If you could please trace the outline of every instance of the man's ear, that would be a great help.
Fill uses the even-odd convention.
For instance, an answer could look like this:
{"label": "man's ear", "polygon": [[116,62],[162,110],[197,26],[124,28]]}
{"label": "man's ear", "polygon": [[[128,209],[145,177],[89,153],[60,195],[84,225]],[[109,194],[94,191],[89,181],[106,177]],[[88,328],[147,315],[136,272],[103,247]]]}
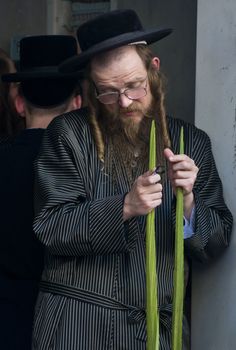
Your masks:
{"label": "man's ear", "polygon": [[72,105],[74,110],[77,109],[81,108],[82,104],[82,99],[81,95],[77,95],[73,98]]}
{"label": "man's ear", "polygon": [[17,112],[21,117],[25,117],[25,103],[23,97],[18,94],[16,97],[14,103],[15,101],[15,107]]}
{"label": "man's ear", "polygon": [[160,68],[160,61],[159,57],[153,57],[152,60],[152,64],[158,71]]}

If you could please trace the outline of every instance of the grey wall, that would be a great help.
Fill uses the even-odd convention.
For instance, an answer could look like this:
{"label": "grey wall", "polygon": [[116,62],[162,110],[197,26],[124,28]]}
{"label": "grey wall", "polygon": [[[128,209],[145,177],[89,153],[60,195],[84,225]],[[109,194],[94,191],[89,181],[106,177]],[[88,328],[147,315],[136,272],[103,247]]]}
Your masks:
{"label": "grey wall", "polygon": [[[223,181],[225,198],[236,220],[236,21],[236,0],[198,0],[197,49],[196,94],[196,125],[207,131],[211,138],[213,151],[220,175]],[[232,350],[236,348],[236,334],[235,330],[236,320],[236,305],[235,301],[236,289],[236,230],[234,226],[231,244],[220,259],[209,266],[194,266],[192,280],[192,350]]]}
{"label": "grey wall", "polygon": [[31,35],[46,34],[46,0],[11,0],[7,1],[3,0],[0,0],[1,31],[0,32],[0,47],[4,49],[10,53],[10,41],[13,36],[20,35]]}

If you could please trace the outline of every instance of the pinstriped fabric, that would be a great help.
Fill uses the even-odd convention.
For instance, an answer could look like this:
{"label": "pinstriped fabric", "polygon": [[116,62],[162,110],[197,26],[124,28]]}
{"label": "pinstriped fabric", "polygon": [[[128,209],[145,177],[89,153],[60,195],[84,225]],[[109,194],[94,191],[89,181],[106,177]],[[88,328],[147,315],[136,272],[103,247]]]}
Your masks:
{"label": "pinstriped fabric", "polygon": [[[104,172],[97,157],[96,150],[86,118],[86,110],[80,110],[55,119],[45,133],[41,152],[36,165],[36,216],[34,226],[35,232],[46,248],[45,268],[42,279],[85,291],[88,295],[92,292],[113,299],[141,310],[145,309],[145,217],[134,218],[125,223],[122,222],[124,194],[129,190],[129,182],[123,169],[116,159],[111,159]],[[134,314],[126,310],[117,310],[96,305],[87,301],[51,292],[41,291],[36,310],[33,349],[77,350],[102,349],[136,349],[144,350],[146,346],[145,319],[141,313]],[[228,245],[232,222],[232,217],[223,200],[221,183],[216,170],[209,139],[205,133],[190,125],[175,119],[168,119],[173,151],[177,151],[180,126],[184,124],[186,151],[200,168],[199,177],[194,188],[196,200],[196,223],[193,237],[185,241],[186,253],[192,257],[202,260],[208,259]],[[163,190],[163,204],[156,209],[157,266],[159,296],[159,304],[161,312],[161,333],[160,340],[161,350],[170,350],[170,334],[173,281],[174,218],[173,211],[175,201],[170,184],[167,180]],[[145,169],[144,163],[139,170],[141,174]],[[106,153],[110,151],[107,145]]]}
{"label": "pinstriped fabric", "polygon": [[[100,350],[109,348],[110,336],[109,331],[110,311],[100,307],[96,307],[91,308],[89,304],[81,303],[71,300],[65,310],[61,320],[62,327],[54,334],[54,344],[52,349],[56,350],[71,349],[93,349],[95,348]],[[70,328],[67,326],[72,317],[75,321]],[[101,327],[95,327],[98,323]]]}

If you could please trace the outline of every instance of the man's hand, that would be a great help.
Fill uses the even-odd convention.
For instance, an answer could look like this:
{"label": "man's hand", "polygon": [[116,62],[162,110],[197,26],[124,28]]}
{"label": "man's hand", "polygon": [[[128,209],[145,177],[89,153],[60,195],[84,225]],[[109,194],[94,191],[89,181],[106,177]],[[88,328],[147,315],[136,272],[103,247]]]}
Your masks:
{"label": "man's hand", "polygon": [[124,203],[123,214],[124,221],[128,220],[129,218],[141,215],[145,215],[149,213],[152,209],[160,205],[162,201],[162,186],[159,182],[161,178],[159,174],[155,174],[153,169],[153,171],[149,171],[138,177],[135,181],[129,193],[125,197]]}
{"label": "man's hand", "polygon": [[190,217],[192,209],[194,205],[194,196],[192,191],[197,177],[198,169],[193,160],[186,155],[183,154],[179,155],[175,155],[168,147],[164,151],[164,155],[168,162],[168,176],[172,186],[174,193],[176,193],[176,188],[180,186],[183,190],[184,200],[184,214],[187,219]]}

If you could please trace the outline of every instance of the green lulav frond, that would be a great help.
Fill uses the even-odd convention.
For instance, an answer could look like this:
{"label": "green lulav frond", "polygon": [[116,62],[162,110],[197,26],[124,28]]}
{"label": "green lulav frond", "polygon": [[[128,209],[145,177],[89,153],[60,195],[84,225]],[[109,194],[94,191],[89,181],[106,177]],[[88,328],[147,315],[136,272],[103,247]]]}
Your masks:
{"label": "green lulav frond", "polygon": [[[159,323],[158,300],[158,291],[156,267],[156,252],[155,229],[155,208],[147,215],[146,238],[146,311],[147,333],[147,350],[159,350]],[[156,137],[155,120],[152,121],[150,136],[149,157],[149,169],[152,170],[156,167]]]}
{"label": "green lulav frond", "polygon": [[[177,188],[176,195],[176,216],[175,239],[175,254],[174,277],[174,288],[173,305],[172,328],[172,350],[182,350],[182,334],[183,312],[184,286],[184,244],[183,221],[183,217],[184,213],[183,208],[183,192],[182,188]],[[180,146],[179,153],[184,155],[184,146],[183,127],[181,127],[180,136]]]}

